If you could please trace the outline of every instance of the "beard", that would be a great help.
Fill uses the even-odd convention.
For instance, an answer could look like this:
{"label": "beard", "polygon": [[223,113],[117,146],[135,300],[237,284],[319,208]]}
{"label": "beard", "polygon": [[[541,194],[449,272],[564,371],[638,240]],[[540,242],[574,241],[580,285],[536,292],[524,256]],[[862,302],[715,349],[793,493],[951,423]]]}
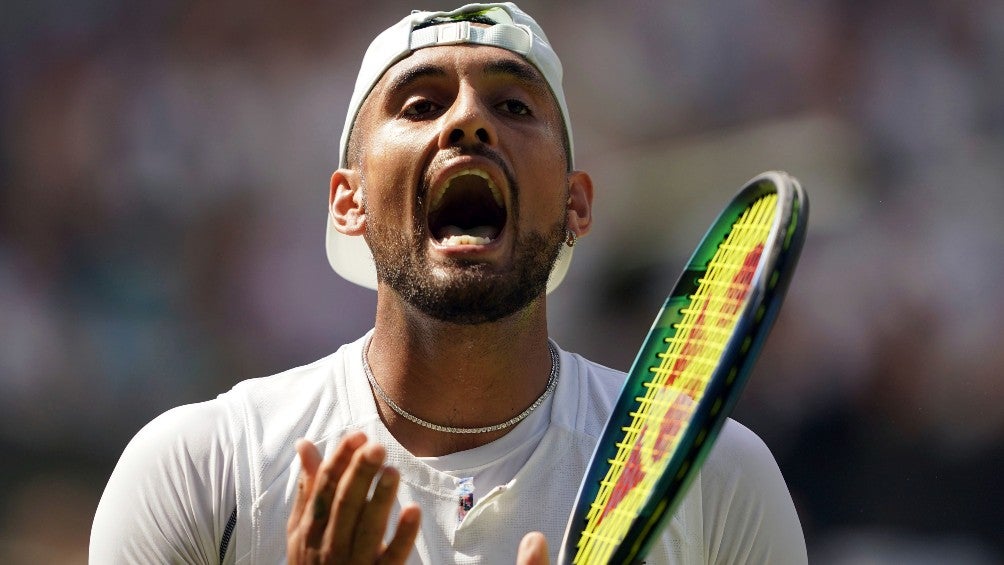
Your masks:
{"label": "beard", "polygon": [[467,260],[457,260],[433,268],[425,251],[428,242],[424,218],[414,218],[412,233],[394,231],[369,214],[366,238],[373,255],[378,278],[396,292],[407,302],[425,314],[441,321],[464,325],[473,325],[497,321],[522,310],[546,291],[548,279],[566,236],[567,219],[564,215],[547,230],[517,235],[512,269],[497,272],[488,264]]}

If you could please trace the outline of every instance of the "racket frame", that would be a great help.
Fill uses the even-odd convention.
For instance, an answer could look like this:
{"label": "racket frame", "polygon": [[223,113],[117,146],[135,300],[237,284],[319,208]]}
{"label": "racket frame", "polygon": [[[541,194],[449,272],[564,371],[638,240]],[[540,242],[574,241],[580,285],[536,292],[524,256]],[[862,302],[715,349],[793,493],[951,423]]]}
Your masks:
{"label": "racket frame", "polygon": [[591,504],[609,468],[609,461],[616,457],[619,442],[631,420],[630,411],[637,406],[636,396],[644,396],[644,383],[651,380],[649,369],[657,355],[665,350],[666,329],[681,321],[679,297],[693,294],[698,285],[698,278],[743,211],[758,199],[773,193],[778,194],[774,219],[736,325],[714,370],[705,391],[683,433],[664,474],[656,480],[652,493],[664,493],[659,496],[649,495],[609,562],[614,563],[634,563],[646,554],[667,520],[672,516],[707,456],[725,421],[736,405],[754,364],[779,310],[805,238],[808,200],[797,180],[782,171],[768,171],[748,181],[715,220],[688,262],[684,271],[664,303],[631,367],[611,416],[597,444],[567,525],[558,563],[572,563]]}

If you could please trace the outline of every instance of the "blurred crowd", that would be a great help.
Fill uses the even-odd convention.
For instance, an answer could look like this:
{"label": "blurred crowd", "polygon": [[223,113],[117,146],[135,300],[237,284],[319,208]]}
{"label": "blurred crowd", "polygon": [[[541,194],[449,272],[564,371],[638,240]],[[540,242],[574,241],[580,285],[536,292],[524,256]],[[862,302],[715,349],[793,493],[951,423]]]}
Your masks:
{"label": "blurred crowd", "polygon": [[[558,2],[520,1],[541,22],[563,59],[579,167],[592,173],[597,186],[595,231],[581,242],[569,278],[551,300],[552,334],[562,345],[611,366],[626,370],[662,299],[715,213],[745,180],[766,169],[785,169],[801,179],[811,198],[810,233],[787,302],[735,416],[771,446],[795,496],[814,563],[998,563],[1003,561],[1004,385],[1004,222],[1004,2],[782,0]],[[93,508],[120,451],[141,425],[169,407],[212,397],[240,381],[313,361],[371,328],[376,294],[342,281],[326,266],[322,236],[329,174],[337,167],[337,143],[356,70],[369,39],[412,8],[453,8],[399,1],[349,2],[337,0],[233,2],[91,0],[77,3],[16,0],[5,3],[0,44],[0,513],[0,563],[83,563]]]}

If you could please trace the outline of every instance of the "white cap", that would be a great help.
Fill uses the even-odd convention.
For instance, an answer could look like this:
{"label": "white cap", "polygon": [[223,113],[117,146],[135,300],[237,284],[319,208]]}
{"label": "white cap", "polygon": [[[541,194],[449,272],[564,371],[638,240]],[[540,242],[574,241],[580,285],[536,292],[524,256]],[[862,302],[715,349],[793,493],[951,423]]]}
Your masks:
{"label": "white cap", "polygon": [[[539,70],[548,84],[561,111],[569,147],[569,167],[572,159],[572,137],[567,107],[562,86],[562,66],[541,28],[532,18],[512,3],[469,4],[449,12],[414,11],[398,23],[379,34],[370,45],[363,59],[349,106],[340,144],[340,167],[347,167],[347,143],[359,109],[373,87],[390,67],[418,49],[431,46],[468,43],[500,47],[523,56]],[[377,275],[371,252],[363,237],[346,235],[336,230],[329,214],[327,225],[326,248],[329,261],[335,272],[351,282],[373,289],[377,289]],[[551,292],[563,279],[572,258],[572,248],[563,245],[549,278],[547,292]],[[488,27],[479,27],[466,20],[473,16],[486,18],[496,23]],[[424,23],[427,27],[414,29]]]}

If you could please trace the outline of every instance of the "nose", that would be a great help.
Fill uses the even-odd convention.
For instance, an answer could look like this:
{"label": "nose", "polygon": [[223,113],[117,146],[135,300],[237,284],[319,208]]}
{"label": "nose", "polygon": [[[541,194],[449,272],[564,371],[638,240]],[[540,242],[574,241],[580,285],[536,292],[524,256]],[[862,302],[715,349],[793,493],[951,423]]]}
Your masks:
{"label": "nose", "polygon": [[478,94],[473,88],[468,87],[461,89],[445,117],[439,140],[439,144],[441,148],[461,146],[472,146],[478,144],[494,145],[497,140],[495,128],[490,118],[490,109],[485,107]]}

